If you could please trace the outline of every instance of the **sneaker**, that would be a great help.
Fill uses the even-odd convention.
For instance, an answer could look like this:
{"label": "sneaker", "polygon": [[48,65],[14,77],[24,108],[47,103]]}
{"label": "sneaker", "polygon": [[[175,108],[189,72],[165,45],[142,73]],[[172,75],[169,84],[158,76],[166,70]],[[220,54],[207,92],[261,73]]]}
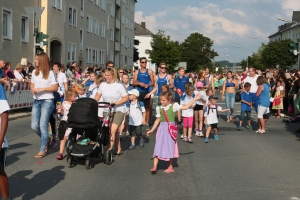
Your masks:
{"label": "sneaker", "polygon": [[50,146],[51,148],[55,148],[57,145],[56,140],[52,140]]}
{"label": "sneaker", "polygon": [[199,136],[199,132],[200,131],[196,130],[195,136]]}
{"label": "sneaker", "polygon": [[200,134],[197,136],[201,137],[204,137],[204,135],[202,131],[198,133]]}
{"label": "sneaker", "polygon": [[169,167],[165,170],[163,171],[166,173],[173,173],[174,172],[174,168],[173,167]]}
{"label": "sneaker", "polygon": [[236,129],[239,130],[241,131],[242,130],[242,126],[240,126]]}
{"label": "sneaker", "polygon": [[252,126],[250,125],[251,126],[247,125],[246,128],[250,130],[253,130]]}
{"label": "sneaker", "polygon": [[63,154],[59,153],[56,158],[58,160],[63,160]]}
{"label": "sneaker", "polygon": [[181,134],[181,137],[179,138],[183,139],[184,138],[184,134]]}
{"label": "sneaker", "polygon": [[193,140],[190,138],[188,138],[188,143],[193,143]]}
{"label": "sneaker", "polygon": [[214,135],[214,140],[217,141],[218,141],[218,135]]}
{"label": "sneaker", "polygon": [[129,150],[133,150],[135,148],[135,144],[131,144],[129,148]]}
{"label": "sneaker", "polygon": [[209,143],[209,138],[205,138],[205,143]]}
{"label": "sneaker", "polygon": [[185,136],[184,135],[183,141],[186,142],[188,141],[187,137]]}
{"label": "sneaker", "polygon": [[286,115],[282,113],[281,112],[280,116],[283,117]]}
{"label": "sneaker", "polygon": [[144,147],[144,140],[145,139],[141,138],[139,144],[140,147]]}

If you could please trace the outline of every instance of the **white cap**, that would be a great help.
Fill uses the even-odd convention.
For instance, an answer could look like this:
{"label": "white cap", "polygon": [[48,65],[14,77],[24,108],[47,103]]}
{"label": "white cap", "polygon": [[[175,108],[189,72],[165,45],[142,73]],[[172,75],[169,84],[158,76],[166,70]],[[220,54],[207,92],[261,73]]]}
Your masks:
{"label": "white cap", "polygon": [[27,65],[27,58],[22,58],[21,61],[21,65]]}
{"label": "white cap", "polygon": [[139,97],[139,91],[137,89],[133,89],[129,91],[128,90],[128,94],[131,94],[137,96],[135,97]]}

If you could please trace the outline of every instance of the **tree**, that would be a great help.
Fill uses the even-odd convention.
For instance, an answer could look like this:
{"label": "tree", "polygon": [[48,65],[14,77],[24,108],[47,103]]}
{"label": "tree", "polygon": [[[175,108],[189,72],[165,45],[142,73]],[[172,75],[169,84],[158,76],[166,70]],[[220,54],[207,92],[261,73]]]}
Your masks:
{"label": "tree", "polygon": [[190,34],[190,36],[186,38],[184,42],[180,45],[181,49],[182,61],[187,62],[187,71],[198,71],[200,66],[200,68],[207,65],[212,66],[212,61],[214,57],[218,56],[218,53],[211,49],[213,45],[213,41],[209,38],[204,36],[198,32]]}
{"label": "tree", "polygon": [[293,56],[294,55],[289,52],[289,43],[291,43],[293,41],[289,39],[288,40],[274,41],[269,42],[269,44],[263,49],[262,54],[262,61],[266,66],[271,67],[275,67],[276,65],[280,65],[281,67],[285,67],[293,65],[296,63]]}
{"label": "tree", "polygon": [[139,59],[139,54],[138,49],[134,47],[133,52],[133,62],[137,62]]}
{"label": "tree", "polygon": [[175,67],[177,67],[181,57],[180,51],[178,47],[178,42],[175,42],[171,40],[170,36],[165,36],[165,32],[161,30],[159,30],[157,34],[153,34],[151,44],[152,50],[146,50],[146,53],[150,55],[149,56],[152,61],[152,63],[154,63],[158,64],[163,62],[166,63],[170,71],[173,71]]}

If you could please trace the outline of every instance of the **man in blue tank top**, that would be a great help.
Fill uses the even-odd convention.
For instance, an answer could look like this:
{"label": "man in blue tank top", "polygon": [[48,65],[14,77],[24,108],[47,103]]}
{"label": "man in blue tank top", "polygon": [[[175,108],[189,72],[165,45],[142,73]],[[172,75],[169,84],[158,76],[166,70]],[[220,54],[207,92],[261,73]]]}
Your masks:
{"label": "man in blue tank top", "polygon": [[146,110],[146,120],[145,118],[146,124],[149,124],[150,114],[150,104],[150,97],[145,99],[146,95],[150,92],[148,88],[154,85],[154,74],[152,70],[146,68],[147,64],[147,60],[145,57],[141,57],[143,58],[140,58],[140,69],[135,71],[134,76],[133,82],[133,86],[135,86],[139,92],[140,93],[139,98],[138,100],[143,102]]}

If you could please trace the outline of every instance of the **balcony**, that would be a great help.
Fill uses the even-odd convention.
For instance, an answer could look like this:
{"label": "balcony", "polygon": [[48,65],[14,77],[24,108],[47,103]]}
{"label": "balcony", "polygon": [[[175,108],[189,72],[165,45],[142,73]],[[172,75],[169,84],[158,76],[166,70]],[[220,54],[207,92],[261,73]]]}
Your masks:
{"label": "balcony", "polygon": [[121,7],[121,0],[116,0],[116,5],[119,7]]}
{"label": "balcony", "polygon": [[120,43],[116,41],[115,44],[115,51],[119,52],[120,50]]}
{"label": "balcony", "polygon": [[116,19],[116,29],[120,30],[120,20],[118,19]]}

